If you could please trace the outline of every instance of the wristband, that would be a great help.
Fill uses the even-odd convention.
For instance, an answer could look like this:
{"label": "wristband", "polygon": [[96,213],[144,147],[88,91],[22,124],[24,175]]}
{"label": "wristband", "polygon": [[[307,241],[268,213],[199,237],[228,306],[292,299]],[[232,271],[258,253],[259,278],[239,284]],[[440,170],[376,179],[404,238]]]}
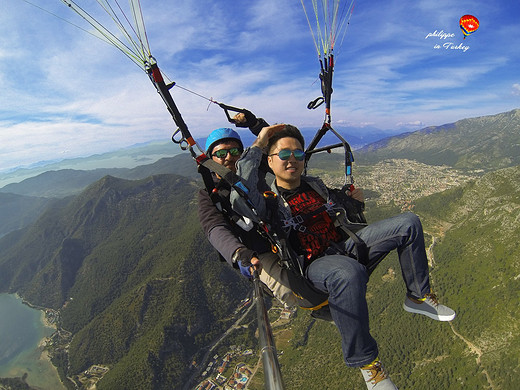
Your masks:
{"label": "wristband", "polygon": [[249,249],[245,247],[239,247],[234,253],[232,257],[233,264],[234,263],[236,263],[241,262],[244,266],[246,265],[251,264],[251,260],[253,257],[257,257],[257,256],[256,252]]}

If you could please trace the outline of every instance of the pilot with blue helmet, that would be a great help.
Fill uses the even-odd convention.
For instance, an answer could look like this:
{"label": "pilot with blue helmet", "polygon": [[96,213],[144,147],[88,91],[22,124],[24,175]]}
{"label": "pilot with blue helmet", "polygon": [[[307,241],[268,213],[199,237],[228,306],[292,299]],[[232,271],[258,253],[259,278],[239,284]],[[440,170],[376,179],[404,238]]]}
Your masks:
{"label": "pilot with blue helmet", "polygon": [[[285,271],[278,263],[278,256],[272,252],[270,243],[257,232],[249,222],[249,224],[241,217],[232,211],[229,197],[231,189],[229,184],[214,174],[214,182],[219,196],[218,207],[210,197],[206,189],[201,189],[198,194],[199,212],[199,221],[207,238],[223,259],[235,268],[239,269],[244,276],[251,278],[251,264],[257,268],[260,280],[272,293],[279,300],[287,306],[297,306],[297,301],[289,286]],[[238,133],[230,128],[218,128],[210,133],[205,144],[206,155],[225,167],[236,173],[236,163],[245,148]],[[264,120],[262,125],[267,125]]]}

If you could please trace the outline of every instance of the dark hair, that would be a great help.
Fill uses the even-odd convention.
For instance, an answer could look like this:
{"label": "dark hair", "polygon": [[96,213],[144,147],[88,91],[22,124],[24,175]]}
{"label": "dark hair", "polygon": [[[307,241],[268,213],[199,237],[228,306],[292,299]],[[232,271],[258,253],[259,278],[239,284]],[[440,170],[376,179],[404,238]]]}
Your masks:
{"label": "dark hair", "polygon": [[303,149],[305,148],[305,141],[301,133],[298,128],[290,124],[286,124],[284,129],[278,132],[269,138],[267,146],[267,151],[270,152],[274,144],[279,140],[283,138],[288,138],[286,137],[295,138],[300,143]]}

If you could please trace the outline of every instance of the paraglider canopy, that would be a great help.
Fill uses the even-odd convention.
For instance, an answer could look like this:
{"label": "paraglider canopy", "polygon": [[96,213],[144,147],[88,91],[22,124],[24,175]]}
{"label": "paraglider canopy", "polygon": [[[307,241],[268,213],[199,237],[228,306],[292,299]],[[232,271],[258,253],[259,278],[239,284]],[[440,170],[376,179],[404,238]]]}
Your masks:
{"label": "paraglider canopy", "polygon": [[459,24],[462,31],[464,35],[464,39],[469,35],[475,32],[479,27],[479,22],[477,18],[475,16],[471,15],[465,15],[460,18]]}
{"label": "paraglider canopy", "polygon": [[[322,96],[310,102],[307,107],[313,110],[325,102],[325,119],[322,127],[313,138],[306,150],[306,165],[312,154],[323,151],[330,152],[333,148],[343,147],[345,154],[345,184],[343,189],[350,189],[353,183],[352,170],[353,157],[350,146],[346,140],[331,127],[331,109],[332,81],[335,62],[335,55],[341,47],[351,18],[354,6],[354,0],[300,0],[315,44],[321,69],[320,74]],[[327,132],[333,133],[340,142],[336,144],[317,148],[323,137]]]}
{"label": "paraglider canopy", "polygon": [[319,76],[321,81],[322,96],[309,103],[308,108],[315,109],[325,101],[327,120],[330,124],[330,103],[332,91],[332,79],[335,62],[334,56],[341,47],[351,18],[354,5],[354,0],[300,0],[312,35],[320,63],[321,71]]}

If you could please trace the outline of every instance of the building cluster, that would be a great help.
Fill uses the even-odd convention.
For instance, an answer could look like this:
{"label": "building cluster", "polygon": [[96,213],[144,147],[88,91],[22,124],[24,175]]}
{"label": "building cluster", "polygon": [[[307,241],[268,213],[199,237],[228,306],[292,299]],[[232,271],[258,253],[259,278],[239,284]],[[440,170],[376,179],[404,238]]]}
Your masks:
{"label": "building cluster", "polygon": [[296,314],[297,309],[296,308],[292,308],[288,307],[290,308],[285,308],[281,311],[280,315],[280,319],[285,320],[289,320],[293,318]]}
{"label": "building cluster", "polygon": [[102,376],[108,372],[110,368],[106,367],[97,365],[94,365],[84,372],[85,375],[96,376]]}
{"label": "building cluster", "polygon": [[51,309],[45,309],[45,318],[48,324],[50,325],[54,325],[58,323],[59,319],[59,312],[55,310]]}
{"label": "building cluster", "polygon": [[244,389],[246,385],[252,376],[252,372],[246,365],[242,363],[243,364],[238,364],[232,377],[227,380],[227,382],[224,382],[224,390],[239,390]]}
{"label": "building cluster", "polygon": [[95,389],[97,384],[109,370],[109,368],[105,366],[99,365],[92,365],[91,367],[73,378],[72,378],[77,388],[91,389]]}
{"label": "building cluster", "polygon": [[366,182],[366,187],[378,193],[377,204],[383,204],[393,202],[404,210],[409,210],[413,208],[413,204],[416,199],[459,186],[468,181],[477,177],[478,172],[468,173],[446,166],[433,166],[420,163],[412,160],[400,159],[384,160],[377,164],[367,177],[359,179],[360,182]]}
{"label": "building cluster", "polygon": [[[236,347],[232,347],[235,351],[226,353],[222,359],[218,360],[218,355],[215,355],[213,360],[209,363],[207,368],[203,375],[204,376],[210,375],[211,377],[204,380],[194,389],[199,390],[237,390],[244,389],[246,385],[253,376],[252,370],[243,362],[237,363],[235,367],[230,371],[230,365],[233,359],[242,356],[249,356],[253,354],[253,351],[249,349],[238,353]],[[226,377],[225,372],[231,372]]]}
{"label": "building cluster", "polygon": [[[205,367],[201,375],[202,381],[193,389],[198,390],[236,390],[245,389],[248,384],[251,380],[256,370],[251,369],[247,362],[256,362],[255,352],[253,350],[243,346],[231,345],[222,357],[217,354],[214,355],[206,365],[199,367]],[[278,325],[280,320],[283,324],[289,321],[296,315],[297,307],[285,307],[275,303],[268,311],[273,317],[277,317],[270,325],[274,327]],[[252,299],[249,297],[242,300],[236,310],[235,314],[241,313],[253,303]],[[192,369],[198,369],[199,365],[195,360],[191,364]]]}
{"label": "building cluster", "polygon": [[[380,162],[370,167],[360,167],[360,171],[355,174],[355,186],[363,189],[367,195],[366,200],[375,200],[378,205],[393,203],[405,211],[412,210],[416,199],[459,186],[478,177],[481,172],[477,171],[470,172],[458,170],[447,166],[433,166],[406,159],[389,159]],[[340,188],[344,183],[344,178],[330,174],[326,174],[321,176],[327,185],[331,187]],[[376,192],[377,196],[370,199],[369,191]]]}

